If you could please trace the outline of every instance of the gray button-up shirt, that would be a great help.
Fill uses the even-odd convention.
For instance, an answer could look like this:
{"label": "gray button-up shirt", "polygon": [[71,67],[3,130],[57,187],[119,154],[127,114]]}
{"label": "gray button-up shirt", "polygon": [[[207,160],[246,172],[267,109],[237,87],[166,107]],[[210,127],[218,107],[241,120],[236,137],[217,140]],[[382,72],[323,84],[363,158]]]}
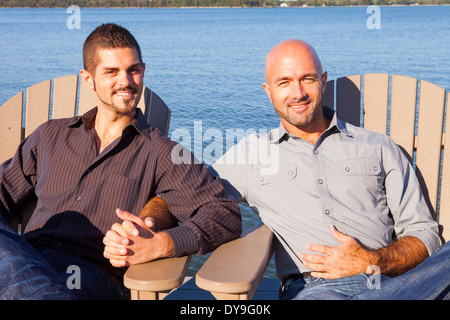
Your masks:
{"label": "gray button-up shirt", "polygon": [[321,136],[315,145],[288,133],[282,124],[265,135],[254,134],[242,139],[211,167],[224,180],[228,194],[238,201],[244,199],[258,214],[262,220],[275,234],[277,238],[275,254],[277,273],[281,279],[291,274],[309,271],[299,259],[299,254],[306,251],[306,244],[340,245],[331,234],[329,228],[332,224],[341,232],[353,237],[369,248],[376,249],[392,244],[394,237],[414,236],[424,242],[430,254],[440,246],[437,223],[433,220],[412,167],[397,145],[386,135],[365,130],[337,119],[332,110],[324,107],[324,115],[331,120],[330,126]]}

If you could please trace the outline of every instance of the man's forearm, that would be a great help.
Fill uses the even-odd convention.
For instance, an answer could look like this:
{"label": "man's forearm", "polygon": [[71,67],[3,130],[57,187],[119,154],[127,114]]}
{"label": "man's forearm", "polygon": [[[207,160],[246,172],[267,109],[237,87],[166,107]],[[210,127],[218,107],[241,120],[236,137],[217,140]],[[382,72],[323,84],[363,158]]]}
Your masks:
{"label": "man's forearm", "polygon": [[398,240],[390,246],[373,251],[377,256],[377,260],[375,264],[379,267],[381,273],[391,276],[396,276],[405,273],[418,265],[429,256],[427,248],[421,240],[415,237],[408,236]]}
{"label": "man's forearm", "polygon": [[150,217],[155,220],[155,227],[157,231],[164,230],[174,227],[177,223],[177,219],[169,212],[167,205],[160,197],[156,196],[151,198],[144,207],[141,211],[138,216],[142,218]]}

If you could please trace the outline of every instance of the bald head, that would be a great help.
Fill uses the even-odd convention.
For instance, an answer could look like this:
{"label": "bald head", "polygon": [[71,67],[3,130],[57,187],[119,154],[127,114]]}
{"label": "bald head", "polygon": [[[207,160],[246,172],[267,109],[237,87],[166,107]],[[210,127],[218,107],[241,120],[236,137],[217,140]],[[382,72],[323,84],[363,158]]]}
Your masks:
{"label": "bald head", "polygon": [[301,40],[293,39],[289,39],[279,43],[270,50],[266,57],[265,64],[265,73],[266,81],[270,82],[269,78],[272,73],[273,68],[277,68],[279,62],[285,59],[292,59],[293,57],[300,56],[305,60],[311,60],[314,64],[318,75],[322,75],[323,72],[321,62],[315,50],[312,46],[305,42]]}
{"label": "bald head", "polygon": [[265,72],[267,82],[263,86],[277,113],[280,117],[282,123],[288,132],[309,141],[314,144],[320,135],[327,127],[327,121],[322,114],[322,96],[325,90],[327,78],[327,72],[323,73],[321,63],[315,50],[310,45],[303,41],[297,40],[286,40],[277,45],[267,54]]}

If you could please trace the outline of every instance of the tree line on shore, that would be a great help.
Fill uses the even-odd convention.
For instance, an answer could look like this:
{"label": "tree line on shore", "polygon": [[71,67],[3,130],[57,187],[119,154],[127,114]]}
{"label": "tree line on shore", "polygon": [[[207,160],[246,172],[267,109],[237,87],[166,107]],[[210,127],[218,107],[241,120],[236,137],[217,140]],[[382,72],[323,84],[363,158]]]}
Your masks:
{"label": "tree line on shore", "polygon": [[56,7],[63,8],[72,5],[76,5],[80,7],[100,7],[104,8],[113,7],[133,7],[152,8],[175,7],[278,7],[284,3],[288,6],[292,7],[305,6],[323,6],[378,5],[431,5],[450,4],[450,0],[0,0],[0,7],[22,7],[41,8]]}

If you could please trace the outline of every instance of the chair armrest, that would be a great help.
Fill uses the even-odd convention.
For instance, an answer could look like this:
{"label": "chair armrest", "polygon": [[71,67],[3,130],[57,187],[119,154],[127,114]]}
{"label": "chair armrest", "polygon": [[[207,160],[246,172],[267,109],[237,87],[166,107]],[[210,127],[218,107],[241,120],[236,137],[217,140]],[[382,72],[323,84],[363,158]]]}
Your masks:
{"label": "chair armrest", "polygon": [[183,283],[191,258],[189,255],[184,257],[176,258],[170,258],[157,260],[146,263],[130,266],[124,276],[124,284],[130,291],[132,300],[161,300],[174,289],[178,287]]}
{"label": "chair armrest", "polygon": [[223,245],[216,249],[201,268],[196,275],[196,285],[201,288],[211,292],[218,300],[246,300],[252,298],[261,280],[273,253],[273,233],[266,225],[260,225],[248,231],[239,238]]}

